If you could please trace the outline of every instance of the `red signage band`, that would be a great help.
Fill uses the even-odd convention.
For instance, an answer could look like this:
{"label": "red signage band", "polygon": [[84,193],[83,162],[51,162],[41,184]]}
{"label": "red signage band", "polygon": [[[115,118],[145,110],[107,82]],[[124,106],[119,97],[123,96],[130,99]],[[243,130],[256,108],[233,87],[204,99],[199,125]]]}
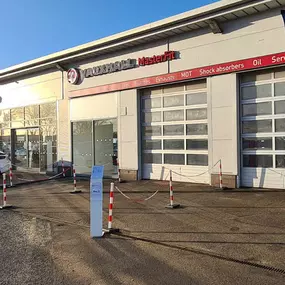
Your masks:
{"label": "red signage band", "polygon": [[172,73],[149,77],[132,80],[93,87],[85,89],[70,91],[69,98],[77,97],[81,96],[94,95],[102,93],[118,91],[120,90],[133,89],[140,87],[155,85],[166,83],[173,83],[173,82],[205,77],[216,75],[236,72],[270,66],[285,64],[285,52],[263,56],[241,60],[209,66],[191,69]]}

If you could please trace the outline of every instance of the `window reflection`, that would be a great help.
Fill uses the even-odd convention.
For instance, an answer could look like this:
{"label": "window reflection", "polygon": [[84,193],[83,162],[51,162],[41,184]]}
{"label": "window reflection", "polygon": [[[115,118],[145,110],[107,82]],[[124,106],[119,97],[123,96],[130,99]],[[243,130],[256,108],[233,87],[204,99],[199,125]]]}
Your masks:
{"label": "window reflection", "polygon": [[10,110],[0,110],[0,124],[1,128],[10,127]]}
{"label": "window reflection", "polygon": [[24,108],[15,108],[17,109],[12,109],[11,112],[11,119],[12,123],[11,127],[14,128],[23,127],[24,125]]}
{"label": "window reflection", "polygon": [[92,121],[83,121],[81,122],[75,122],[72,124],[73,150],[73,163],[75,164],[77,172],[79,173],[83,173],[90,174],[92,165],[92,158],[93,154],[92,149]]}
{"label": "window reflection", "polygon": [[24,111],[25,121],[25,126],[35,126],[39,124],[39,119],[38,121],[39,115],[39,105],[33,105],[35,106],[31,106],[25,107]]}

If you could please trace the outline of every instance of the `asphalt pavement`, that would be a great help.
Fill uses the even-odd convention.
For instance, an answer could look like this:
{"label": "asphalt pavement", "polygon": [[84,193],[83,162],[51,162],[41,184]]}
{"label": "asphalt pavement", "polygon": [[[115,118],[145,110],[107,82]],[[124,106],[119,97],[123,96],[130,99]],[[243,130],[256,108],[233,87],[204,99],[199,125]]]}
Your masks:
{"label": "asphalt pavement", "polygon": [[[72,190],[72,181],[59,180],[22,186],[8,189],[8,202],[14,205],[15,209],[0,211],[0,284],[10,285],[25,284],[47,285],[52,284],[97,284],[101,285],[124,284],[197,284],[201,285],[246,284],[285,284],[285,265],[284,261],[285,251],[285,191],[249,189],[221,191],[207,186],[182,183],[174,183],[175,201],[183,206],[177,209],[168,209],[164,207],[170,202],[167,182],[145,181],[116,184],[125,196],[115,190],[114,205],[114,226],[122,231],[117,235],[106,236],[100,239],[91,239],[89,233],[89,181],[78,181],[78,187],[83,193],[73,195],[68,192]],[[108,192],[110,181],[104,181],[104,226],[107,226]]]}

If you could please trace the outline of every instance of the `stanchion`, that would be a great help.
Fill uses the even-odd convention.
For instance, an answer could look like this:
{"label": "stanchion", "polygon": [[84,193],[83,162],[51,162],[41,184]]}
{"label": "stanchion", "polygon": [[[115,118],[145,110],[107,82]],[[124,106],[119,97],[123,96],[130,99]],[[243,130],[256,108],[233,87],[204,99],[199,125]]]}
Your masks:
{"label": "stanchion", "polygon": [[63,158],[61,158],[61,162],[62,168],[63,177],[65,177],[65,173],[64,164]]}
{"label": "stanchion", "polygon": [[172,177],[172,170],[170,170],[169,186],[170,192],[170,204],[165,207],[167,208],[171,208],[171,209],[180,207],[180,204],[174,204],[174,196],[173,192]]}
{"label": "stanchion", "polygon": [[111,183],[110,186],[110,198],[109,205],[108,222],[108,229],[104,232],[106,233],[110,233],[119,232],[119,229],[115,229],[112,227],[113,217],[113,212],[114,196],[114,183]]}
{"label": "stanchion", "polygon": [[77,186],[76,173],[75,167],[73,165],[73,176],[74,180],[73,178],[74,184],[73,182],[74,186],[74,187],[73,191],[69,192],[72,194],[81,193],[82,191],[77,189]]}
{"label": "stanchion", "polygon": [[220,189],[223,189],[222,174],[222,163],[220,158],[219,169],[219,183]]}
{"label": "stanchion", "polygon": [[7,205],[7,192],[6,179],[6,175],[7,174],[3,173],[3,206],[0,207],[0,209],[5,209],[13,207],[11,205]]}
{"label": "stanchion", "polygon": [[13,178],[12,167],[11,165],[9,169],[9,173],[10,187],[14,186],[13,185],[12,178]]}

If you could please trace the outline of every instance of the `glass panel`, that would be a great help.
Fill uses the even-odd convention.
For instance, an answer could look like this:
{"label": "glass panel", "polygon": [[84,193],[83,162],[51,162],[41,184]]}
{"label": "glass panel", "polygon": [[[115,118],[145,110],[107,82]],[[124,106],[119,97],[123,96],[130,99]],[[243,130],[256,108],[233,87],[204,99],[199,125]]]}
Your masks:
{"label": "glass panel", "polygon": [[104,165],[104,177],[113,177],[117,176],[117,119],[110,119],[108,120],[102,120],[94,122],[94,147],[95,161],[95,165]]}
{"label": "glass panel", "polygon": [[244,83],[259,81],[272,79],[271,78],[271,72],[267,70],[268,71],[262,71],[246,73],[241,76],[241,82]]}
{"label": "glass panel", "polygon": [[256,121],[244,121],[242,126],[243,128],[243,133],[257,133],[268,132],[272,132],[272,120],[258,120]]}
{"label": "glass panel", "polygon": [[156,150],[161,149],[161,140],[144,140],[143,142],[143,146],[144,150]]}
{"label": "glass panel", "polygon": [[200,154],[187,154],[187,165],[196,165],[207,166],[208,164],[208,155]]}
{"label": "glass panel", "polygon": [[183,154],[165,154],[164,157],[164,163],[166,164],[170,164],[185,165],[185,155]]}
{"label": "glass panel", "polygon": [[161,126],[146,126],[142,128],[143,137],[144,136],[160,136],[161,134]]}
{"label": "glass panel", "polygon": [[241,90],[242,100],[254,99],[258,98],[271,97],[271,84],[265,84],[263,85],[252,86],[242,87]]}
{"label": "glass panel", "polygon": [[148,163],[161,164],[162,162],[162,154],[150,153],[144,153],[143,156],[143,163]]}
{"label": "glass panel", "polygon": [[285,168],[285,155],[276,155],[276,168]]}
{"label": "glass panel", "polygon": [[182,125],[167,125],[163,126],[163,132],[164,136],[171,135],[184,135],[184,125],[180,124]]}
{"label": "glass panel", "polygon": [[2,128],[1,132],[0,143],[0,151],[1,151],[8,155],[8,158],[11,159],[11,133],[10,129],[3,130]]}
{"label": "glass panel", "polygon": [[40,105],[40,118],[45,118],[49,117],[56,118],[56,102],[52,102],[54,103],[51,103]]}
{"label": "glass panel", "polygon": [[276,119],[275,122],[275,132],[285,132],[285,119]]}
{"label": "glass panel", "polygon": [[186,90],[190,90],[203,89],[207,87],[206,82],[207,81],[202,80],[200,81],[194,81],[187,83],[186,84]]}
{"label": "glass panel", "polygon": [[83,122],[74,122],[72,125],[72,133],[73,159],[73,163],[74,163],[76,167],[76,171],[79,173],[83,173],[90,174],[93,162],[92,161],[93,152],[92,151],[92,122],[90,121],[87,121]]}
{"label": "glass panel", "polygon": [[13,160],[14,164],[18,167],[27,168],[28,164],[28,151],[27,138],[27,134],[26,130],[15,130],[15,156]]}
{"label": "glass panel", "polygon": [[194,150],[207,150],[208,148],[208,140],[193,140],[187,139],[186,144],[186,149],[189,150],[193,149]]}
{"label": "glass panel", "polygon": [[159,108],[161,107],[161,98],[149,98],[147,99],[143,99],[143,107],[144,109]]}
{"label": "glass panel", "polygon": [[165,111],[164,114],[164,121],[180,121],[184,120],[184,110],[176,110],[174,111]]}
{"label": "glass panel", "polygon": [[243,116],[253,116],[264,115],[268,115],[272,114],[271,102],[266,102],[264,103],[250,104],[246,104],[242,106],[243,112]]}
{"label": "glass panel", "polygon": [[163,102],[164,107],[182,106],[184,105],[184,95],[179,95],[175,96],[167,96],[163,98],[163,99],[164,104]]}
{"label": "glass panel", "polygon": [[207,109],[205,108],[201,109],[194,109],[186,110],[186,114],[187,120],[196,120],[207,119]]}
{"label": "glass panel", "polygon": [[10,110],[0,110],[0,126],[1,128],[10,127]]}
{"label": "glass panel", "polygon": [[187,105],[191,105],[206,104],[207,102],[207,94],[205,93],[197,93],[193,94],[187,94],[186,97],[186,103]]}
{"label": "glass panel", "polygon": [[11,120],[12,122],[11,126],[12,128],[23,127],[24,125],[24,108],[15,108],[17,109],[12,109],[11,112]]}
{"label": "glass panel", "polygon": [[186,125],[186,134],[189,135],[207,135],[208,132],[207,128],[207,124],[189,124],[191,125]]}
{"label": "glass panel", "polygon": [[285,72],[284,68],[279,68],[281,69],[276,69],[278,70],[274,72],[274,78],[285,78]]}
{"label": "glass panel", "polygon": [[54,164],[57,160],[57,129],[56,125],[48,125],[44,126],[40,126],[40,167],[41,171],[53,171]]}
{"label": "glass panel", "polygon": [[33,106],[29,106],[24,108],[25,118],[25,126],[32,126],[39,125],[39,119],[38,121],[39,115],[39,105],[35,105]]}
{"label": "glass panel", "polygon": [[167,150],[176,150],[174,149],[180,150],[184,150],[184,140],[164,140],[164,149]]}
{"label": "glass panel", "polygon": [[285,82],[277,82],[279,83],[275,83],[274,86],[274,96],[285,96]]}
{"label": "glass panel", "polygon": [[41,126],[46,125],[50,125],[54,124],[52,125],[56,124],[56,119],[55,117],[53,118],[40,119],[40,125],[43,125]]}
{"label": "glass panel", "polygon": [[272,167],[273,165],[273,159],[272,155],[243,155],[243,166],[246,167],[261,167],[265,168]]}
{"label": "glass panel", "polygon": [[275,140],[275,149],[278,150],[285,150],[285,137],[276,137]]}
{"label": "glass panel", "polygon": [[285,101],[276,101],[275,103],[274,101],[275,110],[275,114],[285,114]]}
{"label": "glass panel", "polygon": [[156,122],[160,122],[161,120],[161,112],[145,112],[147,113],[143,113],[143,121],[146,123]]}
{"label": "glass panel", "polygon": [[162,89],[161,87],[157,87],[157,88],[146,89],[142,90],[142,94],[145,95],[151,95],[160,94],[162,93]]}
{"label": "glass panel", "polygon": [[[40,150],[40,144],[39,129],[29,129],[27,130],[28,150],[28,158],[27,167],[30,168],[39,168],[39,162],[40,154],[39,156]],[[52,165],[52,160],[51,163]]]}
{"label": "glass panel", "polygon": [[174,85],[168,85],[163,87],[163,92],[164,94],[168,93],[179,92],[184,91],[184,84],[179,84],[181,85],[176,84]]}
{"label": "glass panel", "polygon": [[272,138],[243,138],[243,149],[246,150],[271,150],[272,148]]}

